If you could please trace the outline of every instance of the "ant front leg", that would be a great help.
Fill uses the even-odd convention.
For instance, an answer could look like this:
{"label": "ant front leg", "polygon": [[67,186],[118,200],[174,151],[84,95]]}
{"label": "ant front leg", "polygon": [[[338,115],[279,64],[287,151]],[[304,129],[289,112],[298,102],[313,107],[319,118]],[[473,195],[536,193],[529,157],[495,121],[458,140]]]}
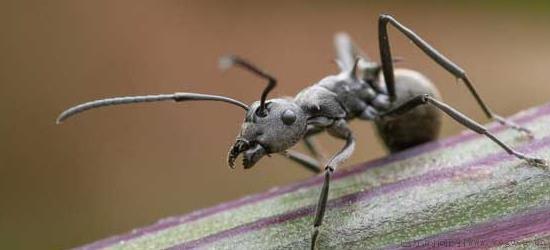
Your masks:
{"label": "ant front leg", "polygon": [[287,151],[280,153],[280,154],[297,163],[305,168],[310,171],[317,174],[322,172],[319,161],[305,154],[292,150],[287,150]]}
{"label": "ant front leg", "polygon": [[451,117],[451,118],[460,123],[469,129],[479,134],[484,135],[500,146],[502,148],[509,154],[526,161],[528,164],[543,168],[548,166],[545,160],[528,156],[511,148],[511,147],[499,139],[485,127],[465,115],[448,105],[436,99],[429,95],[426,94],[415,97],[396,107],[391,109],[383,114],[381,116],[394,116],[399,115],[411,110],[420,105],[430,104],[442,111]]}
{"label": "ant front leg", "polygon": [[330,159],[325,168],[324,173],[324,181],[316,209],[311,244],[311,249],[316,249],[319,232],[319,227],[322,225],[327,203],[331,176],[338,166],[343,162],[350,157],[354,150],[355,142],[351,131],[348,127],[345,120],[338,120],[327,130],[330,134],[338,138],[346,140],[345,146],[335,155]]}
{"label": "ant front leg", "polygon": [[327,159],[322,149],[317,142],[313,137],[323,131],[323,129],[318,127],[319,128],[314,128],[308,129],[305,136],[304,137],[304,143],[306,148],[311,155],[316,159],[321,162],[323,162]]}
{"label": "ant front leg", "polygon": [[314,139],[312,136],[306,136],[304,139],[304,143],[309,152],[311,153],[313,157],[322,162],[323,160],[324,162],[325,158],[324,154],[321,149],[319,145]]}
{"label": "ant front leg", "polygon": [[390,46],[387,28],[387,24],[390,24],[402,33],[427,55],[447,71],[464,82],[470,92],[474,97],[486,116],[490,119],[497,120],[500,124],[524,133],[533,138],[533,136],[531,131],[511,121],[510,121],[495,113],[488,107],[477,92],[464,70],[447,58],[407,27],[403,25],[391,16],[387,15],[380,15],[378,24],[379,36],[379,46],[383,72],[388,92],[392,101],[396,99],[394,72]]}
{"label": "ant front leg", "polygon": [[313,172],[317,174],[322,172],[321,162],[323,162],[325,158],[317,143],[313,140],[312,136],[322,131],[322,129],[309,129],[304,138],[304,143],[306,147],[309,152],[313,157],[297,151],[291,150],[287,150],[281,154],[285,156],[289,159],[299,164],[308,170]]}
{"label": "ant front leg", "polygon": [[323,152],[319,146],[316,142],[312,137],[317,134],[323,131],[324,128],[332,126],[334,121],[325,117],[316,117],[309,120],[308,128],[303,140],[307,150],[313,157],[313,158],[305,154],[292,150],[288,150],[282,153],[285,156],[309,170],[317,174],[322,172],[322,168],[320,162],[324,162],[326,158]]}

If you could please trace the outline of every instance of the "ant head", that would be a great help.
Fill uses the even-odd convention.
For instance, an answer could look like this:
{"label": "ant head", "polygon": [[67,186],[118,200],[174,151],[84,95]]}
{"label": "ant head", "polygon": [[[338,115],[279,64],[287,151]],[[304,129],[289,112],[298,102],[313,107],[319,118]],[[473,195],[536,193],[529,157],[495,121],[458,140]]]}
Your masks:
{"label": "ant head", "polygon": [[276,153],[281,152],[293,146],[302,138],[306,131],[307,123],[307,117],[304,111],[296,104],[290,100],[284,99],[270,99],[265,104],[265,108],[262,108],[260,101],[253,103],[250,107],[247,113],[239,135],[235,143],[230,150],[228,157],[228,162],[230,167],[234,168],[234,163],[237,157],[241,154],[243,155],[243,165],[245,169],[250,168],[262,157],[271,153]]}

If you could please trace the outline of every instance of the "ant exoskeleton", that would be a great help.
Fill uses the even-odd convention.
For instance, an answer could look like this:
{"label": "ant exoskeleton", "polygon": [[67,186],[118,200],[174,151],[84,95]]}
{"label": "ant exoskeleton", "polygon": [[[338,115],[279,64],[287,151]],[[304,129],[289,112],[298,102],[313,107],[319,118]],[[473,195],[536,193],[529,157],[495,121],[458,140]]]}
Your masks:
{"label": "ant exoskeleton", "polygon": [[[529,135],[530,131],[492,112],[477,93],[470,80],[462,69],[440,53],[412,31],[388,15],[380,15],[378,23],[378,33],[381,64],[371,60],[357,48],[346,34],[341,33],[336,36],[335,41],[338,57],[337,63],[342,71],[338,74],[325,77],[317,83],[300,91],[294,98],[277,98],[267,100],[268,93],[277,85],[276,79],[254,65],[236,56],[223,57],[219,62],[222,67],[238,66],[247,70],[268,81],[268,85],[263,91],[260,99],[249,106],[237,100],[228,97],[193,93],[181,93],[111,98],[93,101],[70,108],[62,113],[56,121],[61,122],[71,116],[89,109],[113,105],[171,100],[176,102],[199,100],[219,101],[233,104],[242,108],[246,111],[245,119],[240,132],[228,155],[228,164],[233,169],[238,156],[242,155],[244,169],[252,168],[264,155],[280,153],[316,173],[324,172],[324,181],[317,206],[314,222],[311,247],[315,248],[319,231],[324,215],[332,173],[354,152],[355,140],[352,132],[347,125],[349,120],[356,118],[375,122],[379,134],[390,151],[396,152],[437,138],[439,132],[441,111],[469,129],[488,138],[496,143],[508,153],[533,165],[546,166],[545,160],[528,156],[513,149],[490,132],[485,127],[441,101],[437,90],[427,78],[418,72],[404,69],[394,70],[387,30],[388,23],[395,27],[438,64],[465,84],[487,117],[495,120],[503,125]],[[345,146],[323,165],[318,162],[324,159],[311,137],[325,130],[334,137],[345,140]],[[312,157],[289,149],[303,139]]]}

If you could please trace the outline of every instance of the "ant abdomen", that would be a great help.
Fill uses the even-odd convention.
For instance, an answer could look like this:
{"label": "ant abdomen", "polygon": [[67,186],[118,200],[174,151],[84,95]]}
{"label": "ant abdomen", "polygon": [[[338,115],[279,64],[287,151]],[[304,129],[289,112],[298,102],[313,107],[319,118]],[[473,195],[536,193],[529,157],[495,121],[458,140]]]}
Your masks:
{"label": "ant abdomen", "polygon": [[[431,105],[421,105],[399,116],[384,117],[375,121],[377,131],[380,137],[390,152],[397,152],[427,142],[437,139],[441,125],[441,113],[438,109]],[[393,108],[415,97],[424,94],[429,94],[437,99],[441,98],[439,92],[428,78],[416,71],[405,69],[395,69],[395,75],[396,101],[392,104]]]}

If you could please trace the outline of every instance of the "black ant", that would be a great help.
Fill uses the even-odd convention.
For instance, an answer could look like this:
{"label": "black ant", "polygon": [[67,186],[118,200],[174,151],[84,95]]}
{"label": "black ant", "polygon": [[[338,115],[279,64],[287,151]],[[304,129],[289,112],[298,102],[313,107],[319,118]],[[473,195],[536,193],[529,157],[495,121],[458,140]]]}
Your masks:
{"label": "black ant", "polygon": [[[319,229],[323,221],[332,173],[354,152],[355,140],[352,132],[347,125],[349,120],[356,118],[375,122],[379,134],[390,151],[396,152],[437,138],[440,126],[441,111],[469,129],[485,136],[496,143],[508,153],[533,165],[545,166],[545,160],[528,156],[513,149],[490,132],[482,125],[441,101],[437,90],[427,78],[416,71],[401,69],[394,70],[387,30],[388,23],[395,27],[438,64],[465,84],[487,117],[530,136],[530,131],[492,112],[478,94],[464,70],[448,59],[408,28],[389,15],[380,15],[378,23],[378,34],[381,63],[374,62],[356,47],[345,33],[336,34],[335,43],[338,56],[339,74],[327,76],[315,84],[302,90],[293,98],[278,98],[266,100],[268,95],[278,83],[275,78],[244,59],[234,56],[223,57],[220,61],[220,65],[226,68],[234,65],[245,69],[268,81],[268,85],[263,91],[260,99],[249,106],[240,101],[228,97],[193,93],[180,93],[142,96],[118,97],[93,101],[70,108],[59,116],[58,123],[78,113],[95,108],[113,105],[171,100],[175,102],[205,100],[226,102],[242,108],[247,112],[240,132],[228,155],[228,164],[232,169],[239,154],[243,156],[242,166],[246,169],[253,167],[263,156],[276,153],[284,155],[316,173],[324,172],[324,180],[313,225],[312,248],[316,248]],[[323,158],[311,137],[325,130],[331,135],[345,141],[345,146],[324,164],[318,163]],[[303,139],[313,157],[289,149]]]}

